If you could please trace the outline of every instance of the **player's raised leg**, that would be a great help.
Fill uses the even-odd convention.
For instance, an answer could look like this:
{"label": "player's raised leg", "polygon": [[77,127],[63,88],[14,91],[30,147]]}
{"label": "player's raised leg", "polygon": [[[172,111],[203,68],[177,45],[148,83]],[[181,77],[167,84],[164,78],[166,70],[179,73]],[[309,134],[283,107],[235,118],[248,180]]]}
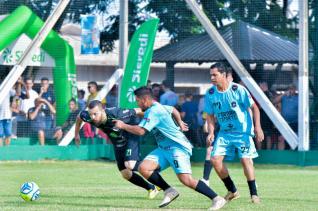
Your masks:
{"label": "player's raised leg", "polygon": [[125,179],[133,184],[142,188],[148,191],[148,198],[151,199],[155,198],[158,193],[159,193],[159,189],[154,186],[156,185],[151,184],[148,182],[141,176],[135,172],[133,170],[137,164],[139,162],[135,161],[125,161],[125,167],[127,168],[120,171],[124,179]]}

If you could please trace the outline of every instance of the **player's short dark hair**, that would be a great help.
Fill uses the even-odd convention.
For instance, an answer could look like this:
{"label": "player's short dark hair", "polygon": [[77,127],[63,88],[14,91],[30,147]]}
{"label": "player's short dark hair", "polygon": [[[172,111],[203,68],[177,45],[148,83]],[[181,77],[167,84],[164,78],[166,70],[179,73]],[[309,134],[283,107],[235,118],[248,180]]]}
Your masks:
{"label": "player's short dark hair", "polygon": [[226,73],[226,74],[230,72],[230,71],[232,72],[224,63],[218,62],[216,63],[215,63],[210,66],[210,70],[211,69],[217,68],[220,73]]}
{"label": "player's short dark hair", "polygon": [[102,103],[98,100],[93,100],[89,102],[88,107],[90,109],[92,109],[96,107],[96,106],[101,107],[102,107]]}
{"label": "player's short dark hair", "polygon": [[137,88],[134,92],[135,96],[138,97],[148,96],[153,97],[153,94],[152,89],[146,86],[144,86]]}

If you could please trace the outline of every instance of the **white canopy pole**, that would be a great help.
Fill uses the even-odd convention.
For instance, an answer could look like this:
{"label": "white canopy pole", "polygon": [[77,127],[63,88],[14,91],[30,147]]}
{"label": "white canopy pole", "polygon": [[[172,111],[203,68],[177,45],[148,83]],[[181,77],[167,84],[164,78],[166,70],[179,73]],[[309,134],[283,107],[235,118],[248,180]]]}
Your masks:
{"label": "white canopy pole", "polygon": [[3,82],[0,86],[0,104],[2,103],[4,99],[8,94],[10,90],[24,71],[27,66],[28,61],[32,55],[34,49],[39,48],[53,27],[63,12],[70,1],[71,0],[61,0],[56,7],[50,16],[48,17],[43,26],[39,32],[29,45],[22,56],[18,63],[13,67]]}
{"label": "white canopy pole", "polygon": [[288,142],[292,149],[296,148],[298,144],[298,138],[297,136],[277,110],[256,83],[242,64],[231,49],[227,44],[219,33],[199,6],[195,0],[186,0],[187,4],[196,16],[203,26],[211,38],[215,43],[239,76],[255,98],[265,111],[268,116],[270,116],[273,122],[278,129]]}
{"label": "white canopy pole", "polygon": [[298,122],[299,145],[298,150],[301,151],[309,151],[309,86],[308,55],[308,0],[303,0],[299,2],[299,12],[300,16],[299,29],[299,79],[298,83],[299,93]]}
{"label": "white canopy pole", "polygon": [[[123,74],[123,69],[117,69],[105,84],[102,89],[98,92],[98,95],[93,99],[97,100],[101,100],[104,99],[113,86],[115,85],[118,80],[120,80]],[[59,144],[59,146],[66,146],[73,140],[75,132],[75,123],[67,133]],[[81,128],[83,125],[82,123]]]}

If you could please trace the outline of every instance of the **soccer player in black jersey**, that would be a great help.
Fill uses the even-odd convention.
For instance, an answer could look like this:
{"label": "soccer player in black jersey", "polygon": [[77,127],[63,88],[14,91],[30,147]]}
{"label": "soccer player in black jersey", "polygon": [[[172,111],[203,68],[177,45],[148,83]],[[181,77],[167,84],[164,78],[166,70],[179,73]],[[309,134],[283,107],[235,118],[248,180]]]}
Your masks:
{"label": "soccer player in black jersey", "polygon": [[81,111],[76,121],[75,132],[75,142],[78,146],[80,143],[80,137],[79,133],[80,127],[83,121],[88,123],[98,128],[108,135],[113,145],[118,168],[121,173],[123,178],[134,184],[147,190],[148,192],[148,196],[151,200],[157,195],[159,191],[157,187],[152,184],[148,183],[145,179],[134,171],[138,171],[139,162],[139,136],[134,135],[127,132],[119,129],[114,126],[113,120],[121,120],[128,124],[132,124],[136,125],[140,122],[139,116],[143,115],[142,111],[138,108],[134,109],[122,109],[115,107],[103,109],[101,102],[97,100],[92,100],[88,106],[88,110]]}

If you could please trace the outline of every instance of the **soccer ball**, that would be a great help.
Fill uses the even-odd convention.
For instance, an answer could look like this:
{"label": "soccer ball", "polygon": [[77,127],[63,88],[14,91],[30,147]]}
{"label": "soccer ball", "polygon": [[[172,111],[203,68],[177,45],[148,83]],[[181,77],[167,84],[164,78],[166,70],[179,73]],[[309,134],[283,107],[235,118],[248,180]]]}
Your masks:
{"label": "soccer ball", "polygon": [[23,184],[20,189],[20,196],[26,201],[34,201],[38,199],[40,195],[40,191],[38,185],[34,182],[27,182]]}

